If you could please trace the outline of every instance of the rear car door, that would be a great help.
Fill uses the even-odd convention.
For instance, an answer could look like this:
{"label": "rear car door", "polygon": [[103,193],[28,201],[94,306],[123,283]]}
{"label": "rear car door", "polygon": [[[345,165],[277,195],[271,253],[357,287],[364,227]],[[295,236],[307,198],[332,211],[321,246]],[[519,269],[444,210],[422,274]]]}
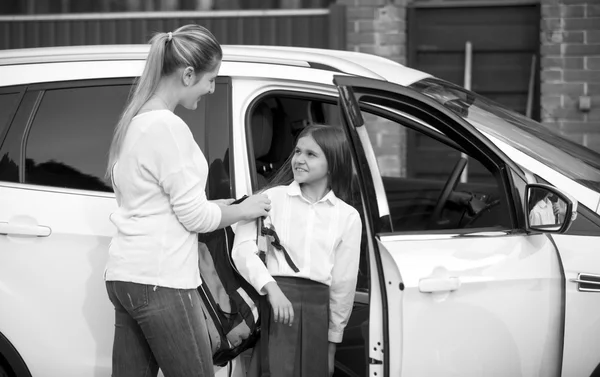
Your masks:
{"label": "rear car door", "polygon": [[110,238],[115,231],[108,218],[116,205],[110,184],[104,177],[107,152],[113,129],[129,93],[131,80],[117,80],[108,82],[87,81],[72,83],[58,83],[28,86],[0,149],[0,276],[3,307],[9,309],[0,311],[0,330],[16,349],[33,375],[39,376],[52,375],[75,376],[98,374],[109,375],[114,321],[114,312],[105,292],[103,274]]}
{"label": "rear car door", "polygon": [[[356,159],[362,190],[370,216],[368,220],[380,266],[379,286],[385,310],[381,317],[384,327],[383,360],[374,353],[371,345],[370,372],[381,371],[387,376],[423,376],[428,375],[473,376],[487,375],[556,376],[560,374],[563,316],[560,262],[553,242],[545,234],[527,234],[521,201],[525,184],[522,171],[470,125],[436,102],[400,86],[370,79],[336,76],[335,80],[344,114],[344,120]],[[419,140],[421,149],[446,150],[445,158],[453,164],[409,159],[406,154],[408,140]]]}
{"label": "rear car door", "polygon": [[[104,176],[113,129],[127,100],[133,79],[128,78],[49,83],[0,90],[0,104],[18,102],[16,113],[0,118],[0,303],[0,334],[10,342],[34,376],[61,376],[110,375],[114,320],[114,310],[107,297],[103,277],[110,240],[116,230],[108,218],[117,206],[110,183]],[[216,80],[216,92],[200,101],[197,111],[176,108],[176,113],[187,123],[210,163],[217,156],[221,157],[229,145],[231,86],[230,79],[221,77]],[[231,186],[228,181],[220,194],[228,198]],[[209,196],[214,198],[217,193],[211,186],[212,175],[208,183]]]}

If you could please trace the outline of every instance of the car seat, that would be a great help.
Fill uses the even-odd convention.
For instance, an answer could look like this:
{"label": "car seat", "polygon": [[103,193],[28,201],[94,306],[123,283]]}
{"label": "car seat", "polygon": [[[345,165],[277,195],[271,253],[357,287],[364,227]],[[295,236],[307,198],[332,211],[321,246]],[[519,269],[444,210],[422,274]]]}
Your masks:
{"label": "car seat", "polygon": [[274,170],[274,164],[267,159],[261,160],[263,157],[267,156],[272,147],[273,133],[273,114],[270,108],[264,101],[257,105],[252,114],[251,119],[251,133],[257,176],[258,189],[263,188],[268,182],[268,178]]}
{"label": "car seat", "polygon": [[[256,106],[252,113],[250,120],[251,133],[250,135],[254,155],[257,174],[257,190],[263,187],[268,183],[268,179],[273,174],[276,169],[276,164],[264,157],[271,151],[274,131],[273,113],[269,105],[263,101]],[[217,158],[212,162],[209,168],[208,184],[209,198],[211,200],[231,197],[229,149],[227,149],[222,160]]]}

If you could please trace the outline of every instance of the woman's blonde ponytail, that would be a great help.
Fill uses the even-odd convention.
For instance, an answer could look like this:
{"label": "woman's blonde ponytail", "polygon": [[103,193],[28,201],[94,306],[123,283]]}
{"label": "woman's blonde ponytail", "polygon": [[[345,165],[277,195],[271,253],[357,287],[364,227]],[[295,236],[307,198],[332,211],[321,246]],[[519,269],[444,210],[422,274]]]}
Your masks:
{"label": "woman's blonde ponytail", "polygon": [[171,74],[179,68],[188,66],[193,67],[196,73],[200,74],[212,70],[222,58],[222,51],[221,47],[212,33],[200,25],[191,24],[183,26],[172,32],[155,34],[149,42],[151,46],[142,75],[136,82],[129,97],[128,102],[115,128],[109,154],[106,177],[111,178],[113,167],[117,161],[130,123],[144,105],[153,95],[162,77]]}

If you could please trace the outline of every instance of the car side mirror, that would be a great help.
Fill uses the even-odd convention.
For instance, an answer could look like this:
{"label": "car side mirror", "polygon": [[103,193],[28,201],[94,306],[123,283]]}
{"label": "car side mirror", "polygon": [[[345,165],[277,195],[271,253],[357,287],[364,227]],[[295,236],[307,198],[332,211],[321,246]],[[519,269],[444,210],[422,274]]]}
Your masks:
{"label": "car side mirror", "polygon": [[548,233],[563,233],[567,231],[577,216],[577,201],[569,197],[564,193],[552,186],[544,184],[528,184],[526,187],[525,208],[525,212],[527,216],[527,228],[530,230]]}

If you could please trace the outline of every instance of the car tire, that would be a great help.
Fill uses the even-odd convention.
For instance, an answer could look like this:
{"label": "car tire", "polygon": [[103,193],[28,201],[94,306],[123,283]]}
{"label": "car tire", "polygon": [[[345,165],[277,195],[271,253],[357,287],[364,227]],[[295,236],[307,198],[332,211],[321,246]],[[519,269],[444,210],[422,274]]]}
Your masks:
{"label": "car tire", "polygon": [[2,365],[1,363],[0,366],[0,377],[11,377],[11,376],[7,371]]}

